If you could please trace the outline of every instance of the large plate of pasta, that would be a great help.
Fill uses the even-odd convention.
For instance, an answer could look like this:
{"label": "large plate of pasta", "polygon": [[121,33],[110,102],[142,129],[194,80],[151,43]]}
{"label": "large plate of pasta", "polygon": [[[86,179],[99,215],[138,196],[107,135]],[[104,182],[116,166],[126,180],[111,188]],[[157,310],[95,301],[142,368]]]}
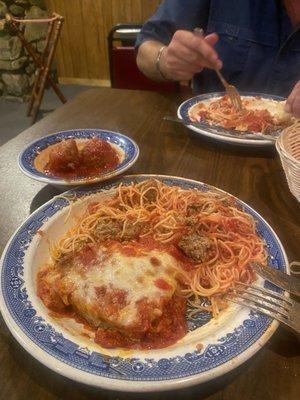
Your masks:
{"label": "large plate of pasta", "polygon": [[[187,127],[202,136],[205,136],[216,140],[222,142],[247,146],[264,146],[274,144],[274,140],[279,134],[281,130],[293,123],[293,117],[284,111],[285,98],[279,96],[246,92],[241,92],[241,96],[243,107],[242,111],[235,110],[229,99],[223,92],[217,92],[196,96],[182,103],[177,110],[178,117],[186,121]],[[189,125],[189,121],[197,125]]]}
{"label": "large plate of pasta", "polygon": [[54,198],[34,212],[17,230],[7,245],[1,260],[1,310],[5,321],[17,341],[40,362],[63,376],[93,386],[122,391],[156,391],[180,388],[204,382],[222,375],[243,363],[259,350],[276,330],[278,323],[266,316],[229,302],[226,295],[236,284],[254,282],[275,291],[279,289],[254,275],[249,263],[254,260],[289,273],[286,254],[276,234],[264,219],[249,206],[229,194],[203,183],[183,178],[159,175],[132,175],[102,184],[97,187],[83,187],[71,190]]}

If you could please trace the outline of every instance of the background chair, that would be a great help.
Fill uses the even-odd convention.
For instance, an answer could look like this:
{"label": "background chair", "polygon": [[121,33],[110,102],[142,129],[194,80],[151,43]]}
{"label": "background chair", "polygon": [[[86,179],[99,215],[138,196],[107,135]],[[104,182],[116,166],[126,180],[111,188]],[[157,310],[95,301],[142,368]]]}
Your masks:
{"label": "background chair", "polygon": [[[28,53],[37,67],[35,75],[35,79],[29,102],[27,115],[32,117],[32,124],[36,122],[38,114],[47,84],[51,85],[53,89],[63,104],[67,101],[63,94],[56,83],[51,76],[51,67],[61,30],[64,18],[57,13],[53,13],[52,17],[37,19],[24,19],[13,17],[12,15],[6,14],[6,19]],[[42,54],[38,54],[32,45],[25,39],[24,32],[24,28],[27,23],[43,24],[47,24],[48,28],[45,40],[45,46]]]}
{"label": "background chair", "polygon": [[148,90],[160,92],[179,92],[179,84],[176,82],[155,82],[145,76],[138,68],[136,64],[136,57],[135,44],[136,38],[142,26],[139,24],[118,24],[112,28],[108,36],[108,44],[109,60],[111,85],[113,88],[128,89],[133,89]]}

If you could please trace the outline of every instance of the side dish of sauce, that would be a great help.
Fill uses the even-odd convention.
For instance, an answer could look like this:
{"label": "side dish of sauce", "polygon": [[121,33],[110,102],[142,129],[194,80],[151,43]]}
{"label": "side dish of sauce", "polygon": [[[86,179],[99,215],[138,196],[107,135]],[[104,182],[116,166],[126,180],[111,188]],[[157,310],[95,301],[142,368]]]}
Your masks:
{"label": "side dish of sauce", "polygon": [[93,178],[100,174],[105,173],[114,169],[122,162],[123,155],[118,147],[98,138],[93,138],[89,139],[65,139],[58,143],[49,146],[38,154],[34,161],[34,165],[37,170],[51,176],[62,178],[68,180],[84,178]]}

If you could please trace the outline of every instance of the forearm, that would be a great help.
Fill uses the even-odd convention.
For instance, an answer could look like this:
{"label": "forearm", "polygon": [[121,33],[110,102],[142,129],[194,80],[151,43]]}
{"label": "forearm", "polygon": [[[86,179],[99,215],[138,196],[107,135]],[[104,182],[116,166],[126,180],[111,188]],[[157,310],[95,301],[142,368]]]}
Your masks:
{"label": "forearm", "polygon": [[[165,46],[161,43],[157,41],[146,41],[140,45],[137,58],[137,64],[139,68],[145,75],[154,80],[163,81],[163,80],[188,81],[192,79],[195,74],[201,72],[205,67],[221,69],[222,63],[219,59],[214,47],[219,37],[214,33],[202,38],[192,32],[180,30],[175,32],[168,46]],[[163,46],[163,52],[159,51]],[[158,63],[158,54],[160,56]]]}
{"label": "forearm", "polygon": [[163,81],[165,80],[163,76],[159,71],[157,67],[156,62],[159,51],[163,45],[163,43],[156,41],[146,41],[139,46],[137,57],[137,64],[139,69],[148,77],[153,80],[159,81]]}

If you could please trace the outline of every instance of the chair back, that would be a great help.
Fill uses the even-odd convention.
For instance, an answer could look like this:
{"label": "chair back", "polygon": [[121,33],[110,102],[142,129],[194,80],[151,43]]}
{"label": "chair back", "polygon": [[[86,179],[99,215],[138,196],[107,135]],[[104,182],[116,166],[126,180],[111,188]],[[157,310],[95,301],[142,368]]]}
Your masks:
{"label": "chair back", "polygon": [[114,88],[148,90],[160,92],[179,92],[179,84],[176,82],[156,82],[146,77],[138,68],[136,62],[136,57],[135,42],[142,25],[138,24],[118,24],[112,28],[108,36],[109,61],[111,86]]}

